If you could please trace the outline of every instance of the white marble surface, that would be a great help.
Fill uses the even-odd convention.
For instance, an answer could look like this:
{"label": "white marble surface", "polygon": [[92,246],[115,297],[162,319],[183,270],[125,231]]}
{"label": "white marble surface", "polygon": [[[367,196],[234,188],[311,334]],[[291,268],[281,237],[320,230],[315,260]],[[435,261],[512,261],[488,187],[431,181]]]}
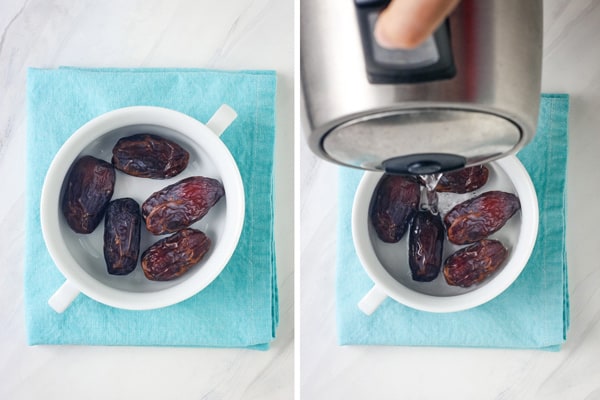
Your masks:
{"label": "white marble surface", "polygon": [[339,399],[497,399],[600,399],[600,263],[598,253],[600,210],[595,204],[600,195],[597,167],[598,154],[600,150],[600,49],[600,2],[596,0],[556,0],[545,2],[543,91],[569,93],[571,97],[568,179],[567,242],[571,304],[571,325],[566,343],[560,352],[478,349],[395,347],[340,347],[336,342],[334,289],[337,167],[316,159],[302,142],[300,157],[300,217],[301,221],[300,248],[301,265],[299,281],[300,287],[300,392],[302,400]]}
{"label": "white marble surface", "polygon": [[[1,0],[0,5],[0,241],[0,399],[200,399],[209,400],[232,399],[292,399],[294,394],[293,297],[293,241],[289,231],[293,218],[293,97],[294,76],[293,49],[293,19],[294,5],[292,0],[231,0],[226,2],[202,0],[107,0],[103,1],[57,0]],[[281,322],[271,349],[265,352],[234,349],[150,348],[128,347],[45,346],[28,347],[26,343],[23,296],[23,279],[25,171],[25,80],[27,67],[57,67],[61,65],[100,67],[195,67],[229,69],[272,69],[278,72],[275,225]]]}

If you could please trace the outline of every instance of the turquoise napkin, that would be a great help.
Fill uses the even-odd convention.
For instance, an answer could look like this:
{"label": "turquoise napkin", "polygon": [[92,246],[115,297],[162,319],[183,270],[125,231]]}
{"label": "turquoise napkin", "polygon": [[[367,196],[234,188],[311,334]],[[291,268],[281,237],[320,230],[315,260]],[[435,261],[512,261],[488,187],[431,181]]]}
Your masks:
{"label": "turquoise napkin", "polygon": [[[26,319],[29,344],[147,345],[154,346],[252,347],[265,350],[274,337],[278,321],[278,309],[273,240],[272,168],[273,164],[276,74],[272,71],[247,71],[233,72],[191,69],[94,69],[60,68],[51,70],[29,69],[27,79],[27,196],[25,282]],[[80,294],[63,314],[57,314],[47,304],[47,300],[64,281],[47,252],[40,229],[39,212],[40,192],[46,172],[53,157],[68,137],[84,123],[103,113],[126,106],[143,105],[160,106],[180,111],[206,123],[223,102],[237,111],[238,117],[221,137],[237,161],[246,189],[246,218],[238,247],[227,266],[215,281],[200,293],[185,301],[169,307],[148,311],[128,311],[105,306]]]}
{"label": "turquoise napkin", "polygon": [[373,284],[363,269],[354,251],[351,233],[351,208],[355,191],[362,175],[361,171],[340,169],[337,265],[337,316],[339,343],[345,345],[392,345],[521,348],[543,349],[556,351],[565,340],[569,324],[569,312],[565,242],[565,181],[567,154],[567,128],[569,103],[567,95],[542,95],[538,131],[533,141],[517,155],[527,169],[536,188],[540,211],[540,222],[537,242],[530,260],[518,279],[503,293],[492,301],[470,310],[444,314],[421,312],[388,299],[370,316],[365,316],[356,305]]}

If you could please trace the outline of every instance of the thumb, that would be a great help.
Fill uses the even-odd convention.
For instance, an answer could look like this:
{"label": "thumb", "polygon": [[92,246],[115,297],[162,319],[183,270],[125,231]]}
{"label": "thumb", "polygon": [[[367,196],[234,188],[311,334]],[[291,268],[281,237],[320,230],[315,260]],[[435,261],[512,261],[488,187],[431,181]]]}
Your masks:
{"label": "thumb", "polygon": [[458,4],[459,0],[392,0],[388,6],[381,13],[376,23],[375,28],[374,35],[378,43],[382,46],[388,48],[413,48],[417,46],[434,32],[444,19]]}

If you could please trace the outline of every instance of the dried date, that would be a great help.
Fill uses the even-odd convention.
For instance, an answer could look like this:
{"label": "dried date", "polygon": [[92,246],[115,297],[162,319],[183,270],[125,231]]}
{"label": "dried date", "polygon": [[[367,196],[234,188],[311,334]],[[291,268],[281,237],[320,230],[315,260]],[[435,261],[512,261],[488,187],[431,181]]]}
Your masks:
{"label": "dried date", "polygon": [[461,194],[471,192],[480,188],[486,184],[489,176],[489,169],[485,166],[481,165],[479,166],[469,167],[457,171],[449,172],[443,174],[435,188],[435,191],[440,192],[449,192]]}
{"label": "dried date", "polygon": [[114,192],[115,178],[115,171],[113,166],[109,163],[91,156],[83,156],[76,161],[71,168],[64,182],[64,190],[61,203],[62,212],[68,224],[74,232],[86,234],[93,232],[102,220],[107,206]]}
{"label": "dried date", "polygon": [[137,202],[130,198],[122,198],[110,202],[106,210],[103,251],[108,273],[112,275],[126,275],[132,272],[136,267],[139,255],[140,249],[141,217],[140,208]]}
{"label": "dried date", "polygon": [[406,231],[409,223],[417,210],[420,198],[420,187],[418,182],[415,178],[404,176],[388,175],[384,175],[378,184],[374,194],[374,198],[370,211],[371,222],[379,238],[383,241],[389,243],[393,243],[397,242],[402,238]]}
{"label": "dried date", "polygon": [[209,250],[211,245],[211,241],[203,232],[189,228],[177,232],[170,236],[160,240],[151,246],[142,254],[141,263],[144,274],[147,279],[155,281],[167,281],[179,277],[199,262]]}
{"label": "dried date", "polygon": [[497,271],[507,257],[508,252],[501,242],[496,240],[484,239],[466,247],[461,249],[451,255],[445,260],[443,272],[446,281],[449,285],[467,288],[471,286],[482,282]]}
{"label": "dried date", "polygon": [[444,222],[447,230],[448,239],[453,243],[458,245],[473,243],[479,240],[483,239],[497,231],[520,209],[520,203],[518,197],[511,193],[499,191],[490,191],[477,196],[457,205],[448,212],[444,218]]}
{"label": "dried date", "polygon": [[127,174],[138,177],[161,179],[170,178],[175,176],[182,172],[187,166],[189,161],[189,152],[176,143],[160,136],[151,134],[136,134],[121,139],[117,142],[112,151],[112,164],[119,170]]}
{"label": "dried date", "polygon": [[205,216],[208,212],[225,194],[223,185],[218,180],[199,176],[187,178],[154,193],[142,204],[142,215],[145,221],[147,230],[156,235],[175,232],[190,225]]}
{"label": "dried date", "polygon": [[441,269],[443,252],[443,247],[445,236],[444,228],[440,215],[435,215],[428,211],[418,211],[412,220],[409,236],[409,264],[412,275],[412,279],[416,281],[427,282],[431,281],[437,277]]}

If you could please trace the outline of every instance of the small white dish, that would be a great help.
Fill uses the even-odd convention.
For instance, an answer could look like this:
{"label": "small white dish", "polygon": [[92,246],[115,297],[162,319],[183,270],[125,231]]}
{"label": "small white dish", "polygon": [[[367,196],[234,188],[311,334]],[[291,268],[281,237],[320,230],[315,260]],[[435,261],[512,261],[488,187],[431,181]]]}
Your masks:
{"label": "small white dish", "polygon": [[[465,194],[439,193],[439,206],[442,216],[455,205],[469,198],[491,190],[501,190],[515,194],[520,198],[521,208],[507,223],[502,229],[489,237],[500,240],[509,251],[508,257],[499,271],[480,284],[466,289],[448,285],[445,281],[442,272],[433,282],[417,282],[412,280],[408,263],[408,231],[399,243],[392,244],[384,243],[378,239],[370,221],[369,212],[372,196],[383,172],[366,172],[359,185],[354,199],[352,215],[352,230],[354,246],[363,267],[375,284],[359,303],[359,308],[369,316],[388,296],[401,304],[420,310],[439,313],[466,310],[488,302],[506,290],[517,278],[529,260],[535,244],[538,230],[538,204],[535,189],[526,170],[516,157],[510,156],[487,164],[490,172],[487,184],[474,192]],[[463,246],[456,246],[446,240],[444,244],[444,259]]]}
{"label": "small white dish", "polygon": [[[43,236],[52,259],[66,280],[48,302],[57,312],[63,312],[80,293],[107,305],[128,310],[145,310],[165,307],[185,300],[207,287],[223,270],[237,246],[244,222],[245,204],[243,183],[236,162],[219,136],[238,115],[228,106],[223,104],[206,125],[187,115],[170,109],[144,106],[123,108],[106,113],[90,121],[77,130],[64,144],[54,158],[46,174],[41,196],[40,215]],[[74,160],[84,155],[90,155],[110,162],[113,148],[118,139],[136,133],[153,133],[177,142],[190,153],[189,165],[182,173],[172,178],[163,180],[133,177],[118,171],[112,199],[131,197],[140,204],[154,192],[187,177],[201,175],[221,180],[226,194],[209,212],[206,216],[191,226],[206,233],[212,241],[211,249],[199,263],[179,278],[164,283],[146,280],[139,264],[133,272],[125,276],[114,276],[107,273],[103,253],[103,222],[90,234],[78,234],[71,230],[61,212],[61,198],[65,177]],[[140,253],[163,236],[151,235],[142,223]]]}

